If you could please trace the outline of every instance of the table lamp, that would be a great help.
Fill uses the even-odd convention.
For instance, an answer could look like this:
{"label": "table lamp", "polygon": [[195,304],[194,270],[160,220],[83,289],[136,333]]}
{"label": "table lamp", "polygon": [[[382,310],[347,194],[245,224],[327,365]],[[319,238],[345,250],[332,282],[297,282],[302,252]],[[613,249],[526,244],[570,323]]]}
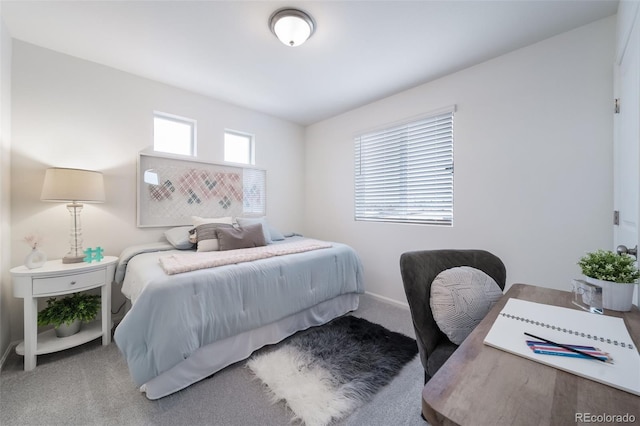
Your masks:
{"label": "table lamp", "polygon": [[105,201],[104,181],[102,173],[88,170],[64,168],[48,168],[46,172],[41,195],[41,201],[60,202],[68,202],[67,207],[71,215],[70,250],[62,259],[62,263],[75,263],[82,262],[85,256],[83,248],[82,230],[80,219],[80,213],[83,206],[82,202],[93,203],[100,203]]}

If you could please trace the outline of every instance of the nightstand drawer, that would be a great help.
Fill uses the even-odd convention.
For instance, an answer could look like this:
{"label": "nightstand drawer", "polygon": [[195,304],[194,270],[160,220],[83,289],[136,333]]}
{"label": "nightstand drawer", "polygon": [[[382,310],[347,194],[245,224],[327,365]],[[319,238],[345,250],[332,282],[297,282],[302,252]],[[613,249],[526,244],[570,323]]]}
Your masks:
{"label": "nightstand drawer", "polygon": [[103,285],[105,281],[105,273],[104,269],[95,271],[58,277],[40,278],[33,278],[33,295],[39,295],[60,292],[68,292],[79,291],[85,288]]}

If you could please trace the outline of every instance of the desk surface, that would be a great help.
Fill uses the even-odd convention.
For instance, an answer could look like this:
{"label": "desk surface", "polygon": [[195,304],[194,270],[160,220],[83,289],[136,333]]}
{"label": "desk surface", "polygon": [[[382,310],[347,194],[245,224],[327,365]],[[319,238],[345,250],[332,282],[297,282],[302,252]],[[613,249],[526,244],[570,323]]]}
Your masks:
{"label": "desk surface", "polygon": [[[522,284],[514,284],[471,334],[426,385],[423,390],[422,412],[432,425],[562,425],[579,423],[576,415],[590,416],[605,415],[634,415],[636,421],[640,421],[640,397],[503,351],[483,344],[484,339],[508,298],[515,298],[564,307],[576,307],[571,304],[571,293],[562,291]],[[636,347],[640,347],[640,312],[636,306],[632,311],[625,313],[606,311],[606,314],[623,318]]]}

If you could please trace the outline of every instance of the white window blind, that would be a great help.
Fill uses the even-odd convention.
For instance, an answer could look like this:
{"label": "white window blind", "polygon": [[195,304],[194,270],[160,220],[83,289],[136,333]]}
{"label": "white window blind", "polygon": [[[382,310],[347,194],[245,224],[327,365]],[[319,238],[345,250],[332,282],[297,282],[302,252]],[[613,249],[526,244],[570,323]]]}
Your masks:
{"label": "white window blind", "polygon": [[454,107],[445,111],[409,122],[364,134],[355,138],[355,219],[363,221],[375,221],[451,225],[453,220],[453,119]]}
{"label": "white window blind", "polygon": [[243,168],[243,214],[250,215],[266,215],[266,171],[259,169]]}

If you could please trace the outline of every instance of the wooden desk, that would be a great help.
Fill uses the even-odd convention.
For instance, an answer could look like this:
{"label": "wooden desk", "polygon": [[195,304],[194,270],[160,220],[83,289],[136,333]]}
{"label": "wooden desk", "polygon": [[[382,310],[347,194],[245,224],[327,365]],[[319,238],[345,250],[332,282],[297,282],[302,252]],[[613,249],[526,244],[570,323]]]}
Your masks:
{"label": "wooden desk", "polygon": [[[522,284],[514,284],[458,349],[423,388],[422,412],[431,425],[519,425],[562,425],[587,423],[594,424],[612,424],[617,422],[591,417],[592,422],[580,421],[576,416],[583,413],[583,421],[585,416],[616,415],[629,415],[635,417],[635,421],[627,422],[633,425],[640,421],[640,397],[536,362],[483,344],[484,339],[508,298],[515,298],[564,307],[575,307],[571,302],[571,293],[562,291]],[[636,347],[640,347],[640,311],[634,306],[631,312],[623,313],[606,310],[606,314],[623,318]]]}

